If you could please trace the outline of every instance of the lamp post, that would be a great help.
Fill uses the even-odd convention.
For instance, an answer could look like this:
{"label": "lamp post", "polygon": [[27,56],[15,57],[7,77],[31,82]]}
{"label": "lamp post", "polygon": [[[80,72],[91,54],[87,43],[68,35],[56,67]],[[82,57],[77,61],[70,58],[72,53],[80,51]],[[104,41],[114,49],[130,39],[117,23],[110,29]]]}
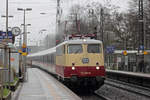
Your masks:
{"label": "lamp post", "polygon": [[[8,84],[9,82],[9,87],[10,89],[10,85],[11,71],[11,64],[10,60],[11,52],[10,53],[11,49],[9,46],[8,42],[6,42],[6,44],[4,48],[4,66],[6,69],[8,65],[9,77],[8,75],[9,80]],[[8,28],[9,30],[8,23],[8,18],[12,18],[15,16],[10,15],[9,17],[8,14],[8,0],[6,0],[6,16],[4,15],[1,16],[2,18],[6,18],[6,35],[8,40]],[[8,51],[9,51],[9,52],[8,53]],[[8,55],[8,54],[9,54],[10,55]],[[8,57],[9,56],[9,59]],[[9,62],[8,63],[8,61],[9,61]],[[3,89],[2,88],[2,90],[3,90]]]}
{"label": "lamp post", "polygon": [[[4,65],[5,69],[8,64],[8,60],[7,47],[5,45],[4,52]],[[0,16],[3,18],[6,18],[6,24],[7,22],[6,29],[6,36],[8,36],[8,18],[13,18],[15,16],[10,15],[9,17],[8,14]],[[8,12],[7,11],[7,13],[8,13]]]}
{"label": "lamp post", "polygon": [[8,0],[6,0],[6,34],[8,37]]}
{"label": "lamp post", "polygon": [[[24,22],[23,27],[24,25],[23,31],[24,29],[23,34],[24,32],[23,37],[23,45],[26,50],[27,44],[27,39],[26,26],[26,11],[30,11],[33,9],[31,8],[24,8],[26,9],[22,8],[18,8],[17,10],[19,11],[23,11],[24,13]],[[20,77],[22,77],[22,71],[23,73],[23,80],[25,77],[24,78],[25,74],[26,70],[25,72],[26,68],[25,70],[26,64],[26,56],[24,56],[23,59],[24,63],[23,61],[23,65],[22,69],[23,68],[21,73],[20,71]],[[21,68],[22,64],[20,63],[22,63],[20,60],[19,64],[20,68],[19,66],[20,70],[21,72]],[[21,56],[21,55],[20,54],[20,56]]]}

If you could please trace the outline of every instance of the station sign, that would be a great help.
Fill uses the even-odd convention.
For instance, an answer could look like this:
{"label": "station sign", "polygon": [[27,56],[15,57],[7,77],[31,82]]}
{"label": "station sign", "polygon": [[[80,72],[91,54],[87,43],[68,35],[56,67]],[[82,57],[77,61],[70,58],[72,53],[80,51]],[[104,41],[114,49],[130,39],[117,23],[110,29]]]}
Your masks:
{"label": "station sign", "polygon": [[123,51],[123,55],[126,56],[127,55],[127,51],[125,51],[127,50]]}
{"label": "station sign", "polygon": [[139,50],[144,50],[144,46],[142,45],[140,45]]}
{"label": "station sign", "polygon": [[148,52],[146,51],[143,52],[144,55],[148,55]]}
{"label": "station sign", "polygon": [[22,48],[22,52],[26,52],[26,48]]}
{"label": "station sign", "polygon": [[114,53],[115,47],[113,46],[107,46],[106,48],[106,52],[109,53]]}
{"label": "station sign", "polygon": [[22,48],[26,48],[26,44],[23,43]]}
{"label": "station sign", "polygon": [[0,31],[0,42],[5,42],[9,43],[12,42],[13,36],[12,32],[10,31],[9,30],[7,35],[6,32]]}
{"label": "station sign", "polygon": [[18,50],[19,53],[22,53],[22,50]]}
{"label": "station sign", "polygon": [[22,55],[23,56],[27,56],[27,52],[23,52]]}

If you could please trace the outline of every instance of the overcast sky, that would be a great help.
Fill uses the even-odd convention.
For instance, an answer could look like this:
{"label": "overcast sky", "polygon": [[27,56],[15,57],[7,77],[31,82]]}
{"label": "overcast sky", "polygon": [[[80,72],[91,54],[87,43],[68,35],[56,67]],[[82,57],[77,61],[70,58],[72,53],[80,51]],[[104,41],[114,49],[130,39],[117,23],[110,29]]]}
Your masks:
{"label": "overcast sky", "polygon": [[[15,17],[13,18],[9,18],[9,25],[10,27],[19,26],[19,28],[21,23],[22,25],[23,21],[23,12],[21,11],[17,11],[17,8],[32,8],[32,11],[27,12],[26,15],[26,22],[27,24],[31,24],[31,27],[28,27],[28,31],[32,33],[28,35],[28,37],[29,39],[35,41],[42,39],[46,34],[50,34],[55,33],[56,11],[56,1],[58,0],[9,0],[9,15],[13,15]],[[108,1],[106,0],[61,0],[61,5],[64,11],[64,12],[68,12],[67,11],[73,4],[77,3],[81,5],[86,4],[90,3],[88,2],[96,1],[101,2],[103,5],[105,1]],[[115,5],[120,7],[120,11],[126,11],[128,7],[128,3],[126,3],[130,0],[111,0],[111,3]],[[0,0],[0,5],[1,7],[0,12],[0,16],[5,14],[6,0]],[[5,18],[1,18],[0,21],[0,28],[1,30],[5,30]],[[46,29],[47,31],[48,32],[43,32],[43,34],[39,34],[39,31],[43,29]],[[43,15],[39,14],[42,12],[46,13],[48,14]]]}

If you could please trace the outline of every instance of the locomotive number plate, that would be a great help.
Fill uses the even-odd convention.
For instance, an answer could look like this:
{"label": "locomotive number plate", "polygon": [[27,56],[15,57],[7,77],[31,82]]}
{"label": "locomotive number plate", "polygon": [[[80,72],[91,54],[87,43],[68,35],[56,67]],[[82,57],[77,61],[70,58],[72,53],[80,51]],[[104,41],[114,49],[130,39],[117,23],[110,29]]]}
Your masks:
{"label": "locomotive number plate", "polygon": [[82,61],[83,64],[88,63],[89,63],[89,59],[87,58],[83,58]]}
{"label": "locomotive number plate", "polygon": [[81,72],[82,75],[86,75],[84,74],[89,75],[92,73],[90,72]]}

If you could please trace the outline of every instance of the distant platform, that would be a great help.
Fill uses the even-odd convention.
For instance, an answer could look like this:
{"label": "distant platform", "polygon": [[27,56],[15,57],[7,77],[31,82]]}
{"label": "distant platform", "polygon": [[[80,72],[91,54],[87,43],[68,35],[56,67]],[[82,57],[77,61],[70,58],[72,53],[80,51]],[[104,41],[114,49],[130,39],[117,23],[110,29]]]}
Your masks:
{"label": "distant platform", "polygon": [[106,72],[116,73],[117,75],[117,73],[120,74],[128,75],[133,76],[141,77],[145,78],[149,78],[150,80],[150,73],[146,73],[134,72],[123,71],[115,70],[108,70],[107,68]]}
{"label": "distant platform", "polygon": [[58,81],[54,78],[48,74],[43,71],[39,70],[41,69],[32,68],[28,68],[27,75],[27,81],[23,83],[22,84],[21,82],[22,86],[19,86],[18,90],[14,93],[12,100],[81,100],[81,98],[80,98],[65,86]]}

